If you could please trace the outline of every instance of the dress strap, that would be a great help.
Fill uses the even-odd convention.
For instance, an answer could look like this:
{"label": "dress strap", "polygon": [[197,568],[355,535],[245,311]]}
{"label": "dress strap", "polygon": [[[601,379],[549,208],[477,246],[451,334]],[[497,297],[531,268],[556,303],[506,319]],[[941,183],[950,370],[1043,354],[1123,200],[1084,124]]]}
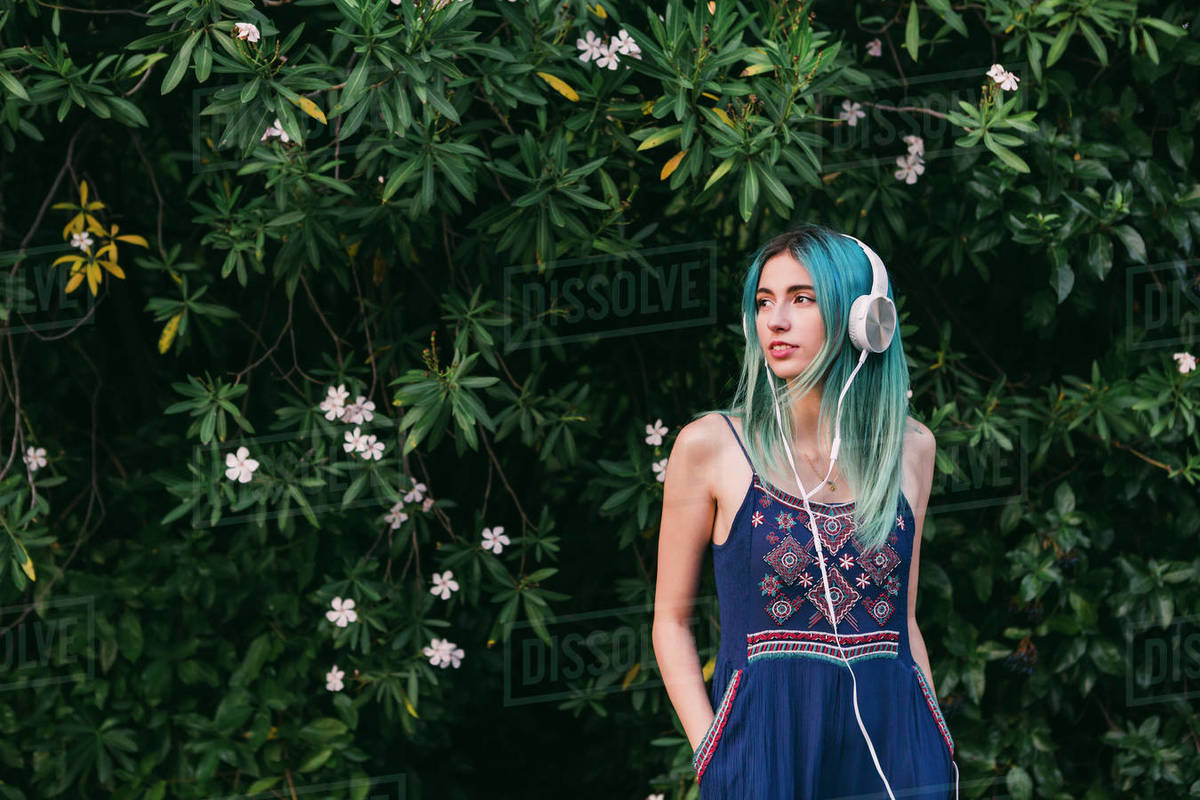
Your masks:
{"label": "dress strap", "polygon": [[747,451],[730,420],[723,412],[720,414],[729,427],[735,438],[753,472],[754,471],[754,466]]}

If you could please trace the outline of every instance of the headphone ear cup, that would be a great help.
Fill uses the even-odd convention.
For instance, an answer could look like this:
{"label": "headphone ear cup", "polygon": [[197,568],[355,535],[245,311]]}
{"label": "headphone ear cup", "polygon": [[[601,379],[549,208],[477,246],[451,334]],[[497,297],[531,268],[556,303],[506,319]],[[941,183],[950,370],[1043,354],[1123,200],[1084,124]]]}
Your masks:
{"label": "headphone ear cup", "polygon": [[857,349],[877,353],[885,351],[893,339],[897,321],[897,317],[894,304],[889,297],[878,295],[860,295],[852,304],[849,316],[848,332],[852,343]]}

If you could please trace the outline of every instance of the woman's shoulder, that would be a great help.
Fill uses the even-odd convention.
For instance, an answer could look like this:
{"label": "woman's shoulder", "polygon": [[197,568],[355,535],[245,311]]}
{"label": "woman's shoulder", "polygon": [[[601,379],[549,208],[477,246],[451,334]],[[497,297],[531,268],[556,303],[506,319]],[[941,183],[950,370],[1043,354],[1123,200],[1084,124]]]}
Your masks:
{"label": "woman's shoulder", "polygon": [[[708,476],[714,462],[721,460],[727,446],[736,446],[728,425],[720,412],[714,411],[699,417],[683,426],[678,433],[672,446],[671,458],[680,460],[687,471]],[[731,415],[730,422],[736,426],[736,418]]]}

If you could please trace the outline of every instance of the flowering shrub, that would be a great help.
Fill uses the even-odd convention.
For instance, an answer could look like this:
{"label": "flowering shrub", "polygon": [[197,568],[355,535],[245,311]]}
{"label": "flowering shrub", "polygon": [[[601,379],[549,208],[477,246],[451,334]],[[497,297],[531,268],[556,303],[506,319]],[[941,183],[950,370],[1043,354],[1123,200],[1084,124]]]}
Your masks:
{"label": "flowering shrub", "polygon": [[[1190,8],[1166,2],[850,4],[418,0],[186,1],[129,7],[9,3],[0,14],[5,282],[0,290],[7,455],[0,477],[0,631],[7,658],[0,697],[0,799],[111,796],[120,800],[252,796],[399,772],[417,789],[461,797],[588,790],[605,796],[695,798],[691,752],[649,652],[531,681],[539,704],[511,698],[528,646],[561,647],[573,616],[649,635],[665,470],[675,437],[695,409],[725,403],[742,353],[736,294],[751,248],[796,220],[818,220],[869,242],[889,265],[913,377],[912,410],[938,437],[937,471],[923,534],[919,615],[938,695],[974,796],[1158,797],[1200,792],[1194,712],[1128,642],[1170,636],[1198,612],[1196,257],[1200,202],[1193,149],[1199,47]],[[573,308],[527,306],[521,288],[548,286],[581,258],[617,272],[667,249],[708,243],[716,254],[699,325],[658,304],[643,328],[612,307],[594,316],[602,328],[567,337]],[[469,728],[488,732],[490,759],[520,765],[513,776],[481,768],[480,742],[451,739]],[[707,680],[716,650],[698,641]]]}

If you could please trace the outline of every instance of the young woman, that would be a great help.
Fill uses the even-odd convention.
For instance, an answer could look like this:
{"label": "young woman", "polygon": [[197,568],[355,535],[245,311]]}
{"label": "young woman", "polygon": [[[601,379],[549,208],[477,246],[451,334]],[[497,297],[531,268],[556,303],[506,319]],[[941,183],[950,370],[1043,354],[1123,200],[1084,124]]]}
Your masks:
{"label": "young woman", "polygon": [[[772,239],[754,255],[746,277],[741,305],[748,339],[733,407],[700,414],[679,432],[666,467],[653,640],[668,695],[690,740],[701,799],[820,800],[836,798],[956,798],[958,785],[953,740],[938,705],[926,648],[915,618],[921,532],[932,481],[935,442],[928,428],[907,416],[909,380],[898,330],[882,352],[869,352],[864,362],[847,333],[851,303],[872,289],[873,269],[864,244],[821,225],[806,225]],[[718,597],[721,637],[711,689],[707,693],[690,623],[705,550],[712,552]],[[839,394],[841,446],[830,470]],[[803,494],[821,540],[815,542]]]}

